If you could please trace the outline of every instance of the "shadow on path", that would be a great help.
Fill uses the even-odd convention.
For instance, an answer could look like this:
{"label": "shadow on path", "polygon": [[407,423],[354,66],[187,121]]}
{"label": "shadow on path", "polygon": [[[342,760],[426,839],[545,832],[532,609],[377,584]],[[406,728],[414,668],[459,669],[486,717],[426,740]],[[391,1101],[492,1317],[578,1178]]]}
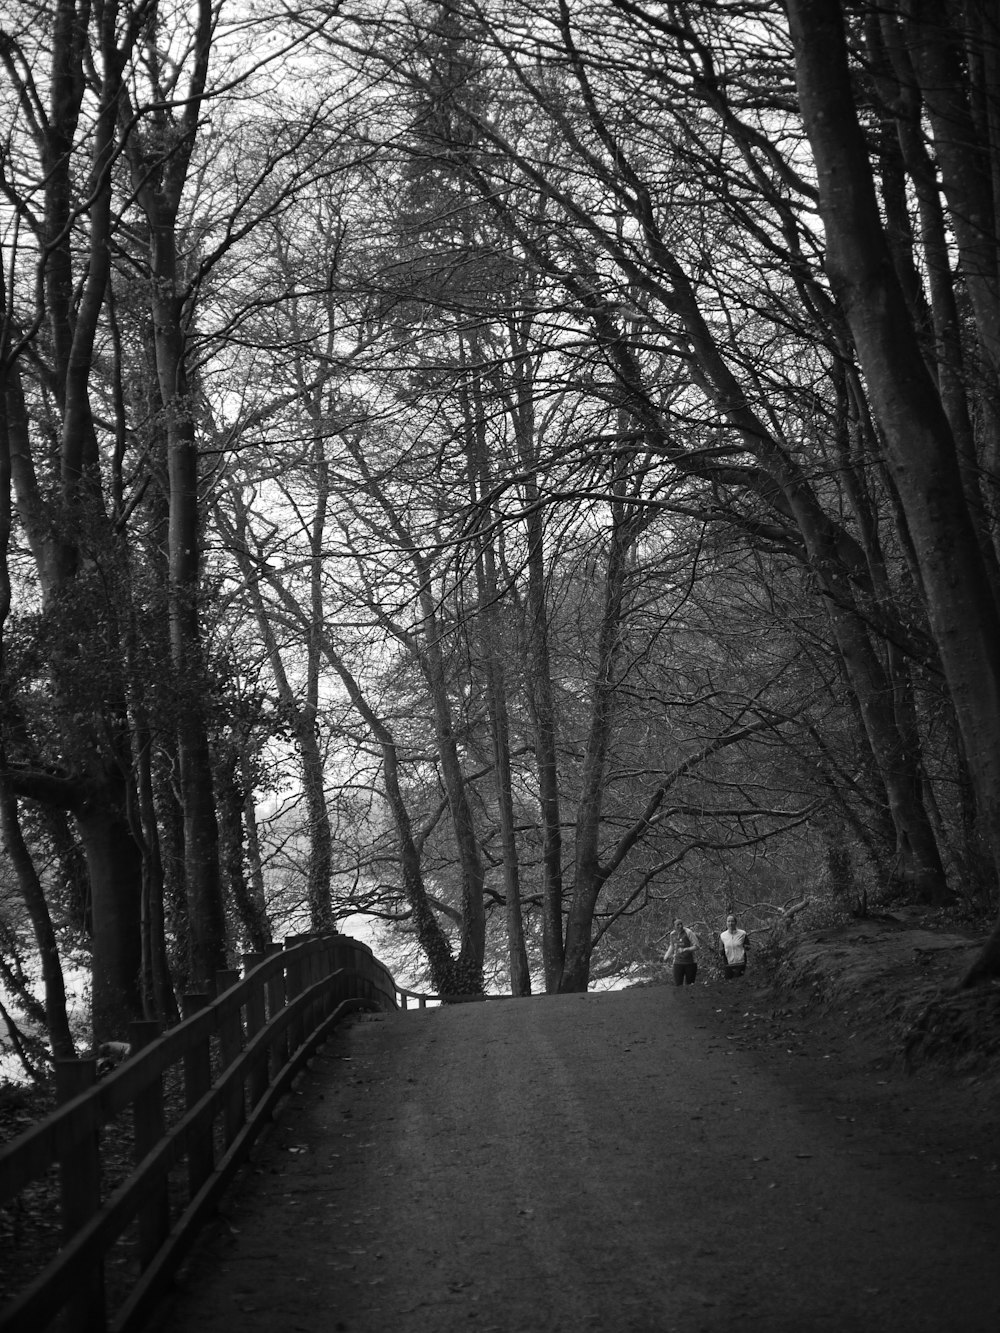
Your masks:
{"label": "shadow on path", "polygon": [[950,1175],[926,1159],[887,1099],[876,1118],[852,1106],[852,1085],[828,1077],[823,1096],[811,1096],[802,1068],[786,1076],[783,1051],[751,1051],[732,1038],[740,1001],[733,986],[687,990],[660,988],[480,1004],[357,1019],[338,1031],[305,1076],[154,1325],[158,1333],[332,1333],[453,1333],[571,1333],[588,1328],[635,1333],[879,1331],[994,1333],[1000,1328],[997,1176],[981,1186],[971,1168]]}

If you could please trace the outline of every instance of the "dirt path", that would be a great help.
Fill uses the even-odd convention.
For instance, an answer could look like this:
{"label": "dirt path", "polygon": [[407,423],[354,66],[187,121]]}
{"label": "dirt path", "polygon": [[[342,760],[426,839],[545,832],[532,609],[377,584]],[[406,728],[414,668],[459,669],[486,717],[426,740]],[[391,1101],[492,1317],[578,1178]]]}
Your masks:
{"label": "dirt path", "polygon": [[764,1041],[741,1008],[750,996],[736,984],[681,992],[666,988],[491,1003],[360,1019],[339,1030],[307,1074],[155,1326],[162,1333],[320,1333],[445,1333],[469,1329],[502,1333],[571,1333],[588,1328],[637,1333],[879,1331],[995,1333],[1000,1326],[1000,1267],[997,1262],[1000,1177],[977,1145],[946,1137],[939,1119],[921,1126],[918,1089],[895,1080],[836,1073],[816,1040]]}

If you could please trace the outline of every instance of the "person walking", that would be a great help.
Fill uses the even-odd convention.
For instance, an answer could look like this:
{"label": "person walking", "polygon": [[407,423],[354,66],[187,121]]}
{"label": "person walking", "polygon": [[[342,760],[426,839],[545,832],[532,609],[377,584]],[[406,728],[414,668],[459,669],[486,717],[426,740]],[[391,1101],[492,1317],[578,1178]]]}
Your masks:
{"label": "person walking", "polygon": [[677,919],[671,932],[664,961],[672,965],[673,978],[675,986],[691,985],[695,982],[697,971],[696,951],[698,946],[698,939],[694,932],[685,926],[681,920]]}
{"label": "person walking", "polygon": [[722,946],[724,973],[727,980],[742,976],[746,971],[748,956],[749,937],[743,929],[739,927],[736,916],[730,913],[726,920],[726,930],[721,933],[719,938]]}

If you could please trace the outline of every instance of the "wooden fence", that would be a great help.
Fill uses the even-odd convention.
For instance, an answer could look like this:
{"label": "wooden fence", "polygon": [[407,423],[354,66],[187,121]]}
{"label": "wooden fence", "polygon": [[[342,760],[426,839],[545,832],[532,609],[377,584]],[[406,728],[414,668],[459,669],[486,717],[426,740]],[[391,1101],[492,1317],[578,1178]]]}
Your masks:
{"label": "wooden fence", "polygon": [[358,1009],[394,1009],[414,998],[423,1007],[429,997],[402,991],[367,946],[347,936],[294,937],[265,955],[245,955],[243,973],[219,973],[215,995],[185,996],[183,1022],[163,1033],[155,1022],[133,1024],[130,1057],[98,1083],[95,1060],[57,1061],[58,1110],[0,1150],[0,1207],[17,1205],[26,1192],[55,1190],[60,1212],[59,1249],[0,1312],[1,1333],[42,1333],[56,1317],[65,1333],[127,1332],[140,1328],[184,1257],[196,1233],[301,1068],[341,1018]]}

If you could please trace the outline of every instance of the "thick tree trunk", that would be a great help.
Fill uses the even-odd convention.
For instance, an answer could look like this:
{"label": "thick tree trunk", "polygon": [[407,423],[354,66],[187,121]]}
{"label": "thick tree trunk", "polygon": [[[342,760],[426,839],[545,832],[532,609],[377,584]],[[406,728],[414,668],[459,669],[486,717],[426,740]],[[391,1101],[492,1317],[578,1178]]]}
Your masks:
{"label": "thick tree trunk", "polygon": [[165,1024],[173,1022],[179,1014],[172,983],[167,955],[164,902],[165,891],[160,832],[156,819],[151,764],[152,741],[143,706],[133,708],[135,714],[133,743],[135,753],[138,818],[142,839],[142,968],[144,1003],[147,1018],[156,1019]]}
{"label": "thick tree trunk", "polygon": [[954,437],[969,511],[977,530],[981,550],[996,600],[1000,603],[1000,563],[997,556],[996,501],[991,482],[993,458],[978,458],[969,392],[974,380],[981,440],[996,439],[995,422],[990,425],[991,403],[996,404],[997,390],[976,376],[963,347],[962,322],[952,270],[953,239],[938,187],[938,162],[932,159],[923,131],[922,118],[924,111],[909,33],[899,17],[885,8],[868,22],[869,46],[884,53],[884,74],[880,84],[884,104],[892,109],[904,167],[909,175],[919,211],[920,225],[919,239],[923,254],[933,333],[933,346],[925,335],[922,341],[933,366],[942,403]]}
{"label": "thick tree trunk", "polygon": [[176,678],[182,685],[177,694],[177,746],[183,827],[184,866],[190,931],[190,980],[198,988],[209,988],[217,972],[226,966],[225,927],[219,860],[219,847],[210,751],[204,717],[207,687],[205,680],[197,597],[200,539],[197,529],[197,453],[187,429],[170,443],[171,651]]}
{"label": "thick tree trunk", "polygon": [[853,610],[846,610],[831,598],[828,609],[837,643],[857,701],[867,736],[885,790],[896,837],[896,861],[892,878],[916,901],[940,904],[951,900],[934,834],[921,798],[921,777],[915,737],[908,746],[894,707],[893,686],[873,648],[867,628]]}
{"label": "thick tree trunk", "polygon": [[[989,104],[996,102],[996,14],[992,16],[992,31],[985,37],[955,22],[955,15],[967,6],[941,4],[939,0],[915,0],[901,7],[909,16],[904,21],[904,40],[918,75],[925,111],[932,130],[935,155],[947,204],[952,235],[958,244],[958,262],[970,300],[982,348],[996,378],[1000,371],[1000,269],[995,207],[1000,181],[993,174],[1000,171],[1000,144],[989,142],[989,130],[998,130],[996,107],[991,107],[992,127],[978,122],[969,94],[976,91]],[[975,91],[973,86],[980,68],[988,73],[985,86]]]}
{"label": "thick tree trunk", "polygon": [[193,708],[186,719],[182,717],[178,732],[184,839],[185,876],[190,934],[190,970],[192,983],[198,988],[211,988],[216,972],[226,967],[225,925],[219,861],[219,845],[209,747],[201,718]]}
{"label": "thick tree trunk", "polygon": [[[934,383],[926,369],[904,299],[893,270],[879,216],[868,158],[858,124],[849,72],[841,9],[837,0],[787,0],[800,103],[817,166],[830,280],[851,328],[876,415],[885,437],[889,466],[902,503],[920,567],[930,623],[956,711],[984,825],[991,839],[994,863],[1000,872],[1000,619],[967,506],[952,432]],[[967,983],[1000,972],[1000,920],[985,950],[968,974]]]}
{"label": "thick tree trunk", "polygon": [[566,941],[564,961],[558,989],[559,993],[586,992],[589,986],[594,916],[604,880],[595,866],[581,867],[578,861],[572,897],[566,919]]}
{"label": "thick tree trunk", "polygon": [[97,799],[75,812],[84,847],[92,895],[93,943],[92,968],[92,1017],[94,1042],[127,1039],[129,1023],[144,1018],[141,990],[142,951],[141,946],[141,854],[124,819],[112,808],[107,808]]}
{"label": "thick tree trunk", "polygon": [[591,718],[584,756],[575,825],[575,878],[566,923],[564,963],[559,985],[560,993],[586,991],[589,981],[594,915],[605,877],[600,861],[600,842],[604,788],[616,698],[616,668],[621,646],[621,628],[625,610],[627,558],[633,539],[630,522],[615,514],[604,578],[604,596],[597,648],[597,661],[591,703]]}

